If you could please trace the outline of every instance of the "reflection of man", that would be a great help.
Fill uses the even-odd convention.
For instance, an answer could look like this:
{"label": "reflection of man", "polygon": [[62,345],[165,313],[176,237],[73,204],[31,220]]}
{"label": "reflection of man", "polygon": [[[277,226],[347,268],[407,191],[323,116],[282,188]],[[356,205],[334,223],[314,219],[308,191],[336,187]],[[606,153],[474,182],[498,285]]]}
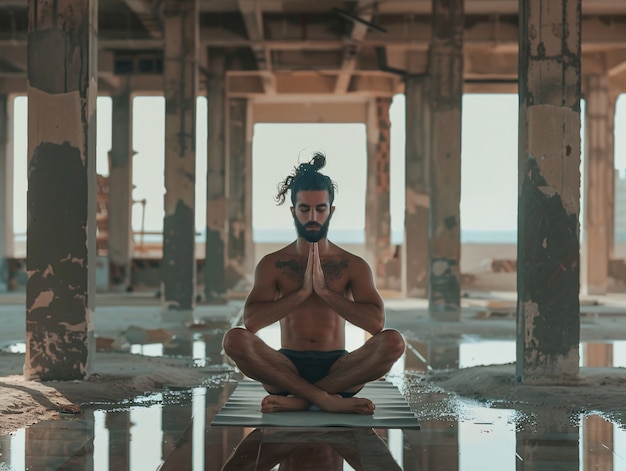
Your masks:
{"label": "reflection of man", "polygon": [[[332,214],[335,185],[329,177],[318,172],[325,164],[325,155],[317,153],[309,163],[302,163],[281,184],[277,198],[279,205],[284,202],[287,191],[291,191],[291,211],[297,230],[297,240],[278,251],[265,256],[256,268],[254,285],[245,303],[244,312],[244,328],[234,328],[226,333],[223,343],[225,351],[245,375],[261,382],[270,394],[262,400],[261,411],[268,412],[303,410],[313,405],[324,411],[373,415],[375,406],[369,399],[353,397],[367,382],[381,378],[404,352],[405,344],[401,334],[391,329],[383,330],[385,318],[382,298],[375,288],[370,268],[363,259],[342,249],[327,239],[327,232]],[[360,348],[350,353],[345,350],[345,320],[370,333],[372,337]],[[279,320],[281,328],[281,349],[276,352],[255,335],[257,331]]]}
{"label": "reflection of man", "polygon": [[401,469],[394,460],[385,444],[372,429],[353,429],[342,431],[304,431],[300,432],[292,430],[284,431],[272,431],[256,429],[242,440],[223,466],[222,471],[262,470],[273,470],[278,463],[280,471],[297,470],[311,470],[342,471],[344,467],[344,459],[354,470],[371,469],[381,469],[392,471]]}

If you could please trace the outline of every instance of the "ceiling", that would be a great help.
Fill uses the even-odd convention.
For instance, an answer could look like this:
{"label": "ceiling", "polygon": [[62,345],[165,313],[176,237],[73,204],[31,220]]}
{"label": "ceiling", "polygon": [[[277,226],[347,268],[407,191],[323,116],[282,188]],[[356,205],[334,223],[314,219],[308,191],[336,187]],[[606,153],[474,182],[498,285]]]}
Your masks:
{"label": "ceiling", "polygon": [[[406,73],[424,73],[428,66],[428,50],[431,28],[430,9],[432,0],[199,0],[200,72],[200,88],[204,89],[211,53],[221,51],[226,59],[228,94],[266,100],[291,100],[306,95],[333,97],[390,96],[403,90],[403,78]],[[99,72],[99,92],[104,94],[126,86],[130,82],[137,93],[159,93],[162,89],[162,54],[164,43],[163,0],[99,0],[98,24]],[[516,91],[518,37],[517,18],[518,0],[465,0],[464,58],[465,91]],[[582,0],[582,72],[607,72],[613,90],[626,91],[626,0]],[[26,90],[27,0],[0,0],[0,89],[4,92],[22,92]]]}

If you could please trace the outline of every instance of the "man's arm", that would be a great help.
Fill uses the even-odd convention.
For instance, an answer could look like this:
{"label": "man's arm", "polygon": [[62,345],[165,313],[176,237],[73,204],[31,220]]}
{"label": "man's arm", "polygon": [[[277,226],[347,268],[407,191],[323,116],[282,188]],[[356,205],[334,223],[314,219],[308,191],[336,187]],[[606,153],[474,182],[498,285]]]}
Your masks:
{"label": "man's arm", "polygon": [[254,285],[245,302],[243,318],[245,327],[253,333],[282,319],[300,305],[312,293],[312,287],[308,290],[303,288],[283,296],[278,291],[273,259],[265,256],[256,267]]}
{"label": "man's arm", "polygon": [[329,289],[326,285],[321,265],[318,256],[314,267],[313,282],[315,292],[341,316],[348,321],[374,335],[378,333],[383,329],[385,320],[384,306],[382,298],[375,287],[371,270],[368,264],[362,258],[354,256],[349,263],[353,266],[349,266],[350,286],[352,299],[348,298],[342,293],[338,293]]}

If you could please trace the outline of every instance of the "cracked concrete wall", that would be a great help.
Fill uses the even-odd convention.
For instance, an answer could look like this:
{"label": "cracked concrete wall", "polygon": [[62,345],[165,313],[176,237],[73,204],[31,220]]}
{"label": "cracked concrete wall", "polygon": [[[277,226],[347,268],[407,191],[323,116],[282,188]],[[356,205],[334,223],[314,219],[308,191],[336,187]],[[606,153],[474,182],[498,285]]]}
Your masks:
{"label": "cracked concrete wall", "polygon": [[95,168],[95,110],[97,91],[97,1],[59,0],[54,2],[29,0],[28,65],[28,185],[27,260],[28,280],[26,288],[26,348],[24,375],[26,379],[45,380],[61,380],[82,379],[89,374],[95,346],[93,322],[95,283],[95,212],[96,177]]}
{"label": "cracked concrete wall", "polygon": [[580,146],[581,49],[580,44],[581,1],[577,0],[552,1],[546,0],[523,0],[520,6],[520,71],[518,261],[517,357],[516,366],[517,379],[526,383],[537,383],[562,380],[578,373],[580,329],[579,312],[579,272]]}
{"label": "cracked concrete wall", "polygon": [[464,19],[463,0],[432,1],[432,36],[430,50],[431,101],[431,135],[430,198],[429,295],[429,308],[431,315],[458,318],[460,314],[460,201],[461,179],[461,135],[463,80],[463,39]]}
{"label": "cracked concrete wall", "polygon": [[424,298],[428,296],[428,270],[429,266],[428,243],[430,200],[429,190],[430,152],[430,86],[428,78],[423,75],[408,75],[405,80],[406,109],[405,168],[405,218],[404,227],[405,233],[402,266],[403,293],[407,296]]}
{"label": "cracked concrete wall", "polygon": [[228,214],[226,195],[226,173],[225,136],[226,131],[225,116],[226,112],[225,103],[225,51],[214,48],[209,51],[209,70],[207,78],[208,124],[207,161],[207,203],[206,252],[204,268],[204,277],[205,283],[204,292],[206,302],[219,303],[226,302],[226,289],[225,274]]}
{"label": "cracked concrete wall", "polygon": [[195,302],[196,265],[195,260],[195,226],[196,100],[198,85],[198,6],[196,0],[167,0],[164,6],[165,40],[164,61],[165,132],[165,190],[164,205],[165,213],[163,231],[162,294],[164,304],[169,308],[184,310],[193,309]]}

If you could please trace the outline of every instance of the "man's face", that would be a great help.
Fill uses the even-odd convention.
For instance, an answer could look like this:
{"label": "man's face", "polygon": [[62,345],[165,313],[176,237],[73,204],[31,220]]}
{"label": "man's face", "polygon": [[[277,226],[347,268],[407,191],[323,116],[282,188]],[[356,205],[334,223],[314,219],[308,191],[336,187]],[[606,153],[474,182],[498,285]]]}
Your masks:
{"label": "man's face", "polygon": [[298,236],[303,238],[309,242],[317,242],[326,237],[328,231],[330,220],[335,207],[330,207],[328,190],[320,191],[299,191],[296,197],[296,206],[292,208],[292,213]]}

